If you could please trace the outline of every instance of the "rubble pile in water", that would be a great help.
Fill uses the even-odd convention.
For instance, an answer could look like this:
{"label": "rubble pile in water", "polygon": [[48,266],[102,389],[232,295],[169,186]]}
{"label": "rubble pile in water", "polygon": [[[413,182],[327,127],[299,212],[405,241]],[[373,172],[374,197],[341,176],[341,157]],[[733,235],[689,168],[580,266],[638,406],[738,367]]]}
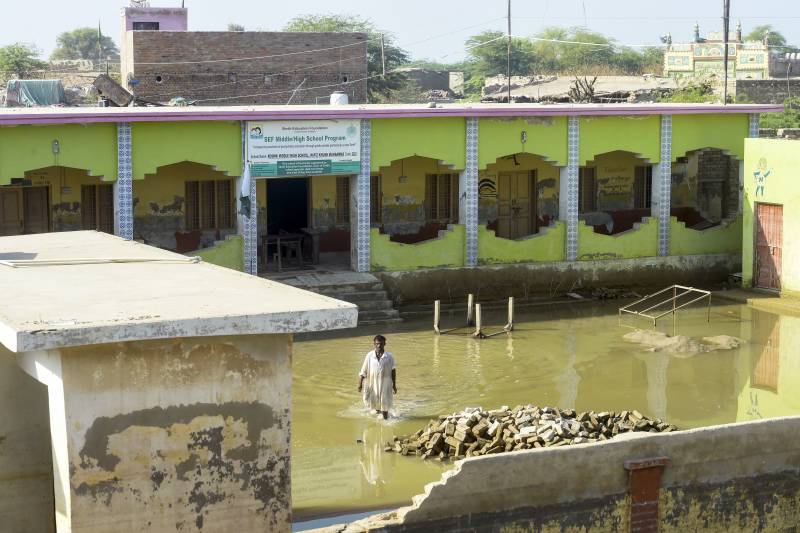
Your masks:
{"label": "rubble pile in water", "polygon": [[430,421],[426,427],[409,436],[397,437],[386,445],[385,451],[420,456],[424,459],[456,459],[528,449],[586,443],[607,440],[621,433],[637,431],[655,433],[677,431],[677,427],[657,419],[651,419],[636,411],[576,412],[575,410],[527,405],[510,409],[506,406],[493,410],[485,411],[480,408],[468,408],[459,413],[445,415]]}

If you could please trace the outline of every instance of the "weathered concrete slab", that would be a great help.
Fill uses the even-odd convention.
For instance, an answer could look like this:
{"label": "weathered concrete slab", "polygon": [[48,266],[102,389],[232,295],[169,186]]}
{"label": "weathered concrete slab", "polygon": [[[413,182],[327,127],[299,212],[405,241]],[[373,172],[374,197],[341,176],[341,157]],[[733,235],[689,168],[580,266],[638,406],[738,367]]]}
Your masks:
{"label": "weathered concrete slab", "polygon": [[[0,262],[11,260],[56,260],[64,263],[45,266],[10,267],[0,264],[0,342],[14,352],[122,341],[178,337],[308,332],[355,327],[358,309],[355,305],[205,263],[188,263],[185,256],[93,231],[80,231],[6,237],[0,238]],[[68,264],[80,259],[97,259],[93,264]],[[118,260],[149,261],[109,263],[109,259]]]}

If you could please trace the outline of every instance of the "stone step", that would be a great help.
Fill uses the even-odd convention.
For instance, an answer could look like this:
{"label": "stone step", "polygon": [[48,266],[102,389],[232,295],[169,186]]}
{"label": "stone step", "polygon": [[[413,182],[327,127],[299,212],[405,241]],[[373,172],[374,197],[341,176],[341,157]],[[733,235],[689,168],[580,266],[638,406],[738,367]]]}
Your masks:
{"label": "stone step", "polygon": [[381,291],[385,292],[384,289],[383,284],[379,282],[373,283],[360,283],[354,284],[334,285],[322,286],[313,289],[316,291],[326,295],[331,292],[340,293],[366,292],[373,291]]}
{"label": "stone step", "polygon": [[378,300],[384,300],[389,301],[386,292],[383,290],[373,290],[369,291],[328,291],[320,292],[322,295],[340,299],[353,303],[361,304],[363,302],[370,302]]}
{"label": "stone step", "polygon": [[375,310],[359,310],[358,320],[359,324],[366,322],[383,322],[396,319],[398,321],[402,320],[399,315],[399,312],[395,309],[379,309]]}
{"label": "stone step", "polygon": [[373,320],[360,320],[358,323],[359,326],[382,325],[389,324],[402,323],[403,319],[398,317],[398,318],[383,319]]}
{"label": "stone step", "polygon": [[372,301],[352,302],[358,304],[359,312],[376,310],[393,309],[392,302],[386,299],[377,299]]}

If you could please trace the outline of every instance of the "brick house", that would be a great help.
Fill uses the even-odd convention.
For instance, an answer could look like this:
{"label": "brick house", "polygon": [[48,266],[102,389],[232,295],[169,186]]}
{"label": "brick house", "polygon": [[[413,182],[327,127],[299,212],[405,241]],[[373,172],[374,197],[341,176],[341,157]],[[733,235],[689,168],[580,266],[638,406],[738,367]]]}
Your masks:
{"label": "brick house", "polygon": [[350,33],[234,32],[224,31],[207,32],[187,31],[188,9],[182,8],[128,7],[122,11],[121,74],[123,84],[142,99],[163,102],[176,97],[182,97],[199,105],[240,105],[285,104],[313,104],[327,101],[333,91],[347,92],[351,103],[366,103],[367,83],[366,33]]}

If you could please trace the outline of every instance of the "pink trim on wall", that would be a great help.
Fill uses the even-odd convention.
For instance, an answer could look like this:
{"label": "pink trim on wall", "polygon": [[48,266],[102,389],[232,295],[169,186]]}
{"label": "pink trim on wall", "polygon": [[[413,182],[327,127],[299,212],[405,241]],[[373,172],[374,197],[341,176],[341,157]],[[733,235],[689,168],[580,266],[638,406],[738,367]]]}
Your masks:
{"label": "pink trim on wall", "polygon": [[129,31],[133,29],[133,22],[159,22],[159,31],[188,31],[188,9],[182,8],[136,8],[128,7],[123,9],[123,31]]}
{"label": "pink trim on wall", "polygon": [[740,114],[782,112],[783,105],[759,104],[733,104],[724,106],[719,104],[581,104],[572,105],[504,104],[475,104],[471,105],[446,105],[434,108],[410,105],[390,106],[378,105],[324,106],[192,107],[178,109],[162,107],[122,108],[76,108],[0,109],[0,125],[51,124],[123,122],[227,121],[335,119],[402,118],[427,117],[473,117],[490,118],[540,116],[609,116],[707,114]]}

